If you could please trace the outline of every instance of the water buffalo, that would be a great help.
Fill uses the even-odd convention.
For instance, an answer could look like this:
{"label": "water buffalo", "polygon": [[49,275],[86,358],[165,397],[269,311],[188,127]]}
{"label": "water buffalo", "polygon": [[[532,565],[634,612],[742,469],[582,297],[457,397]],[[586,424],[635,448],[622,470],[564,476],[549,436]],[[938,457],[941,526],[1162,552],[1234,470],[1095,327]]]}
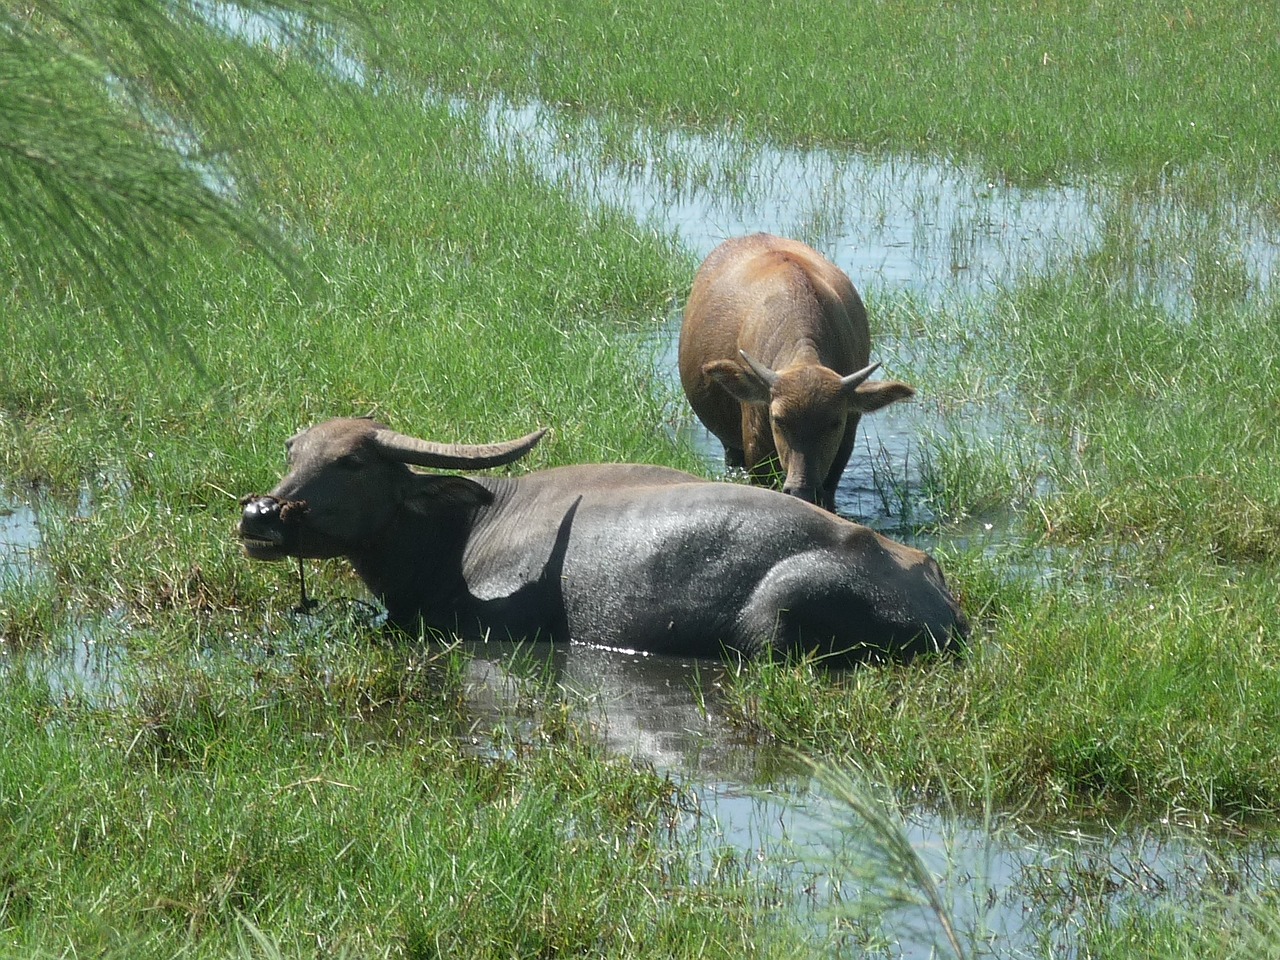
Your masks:
{"label": "water buffalo", "polygon": [[246,555],[258,559],[346,557],[396,625],[415,632],[425,627],[466,638],[575,640],[647,652],[717,657],[730,649],[751,656],[766,651],[832,653],[847,661],[909,656],[963,639],[969,628],[936,563],[928,555],[776,491],[740,484],[714,483],[665,467],[619,464],[565,466],[512,477],[469,477],[415,472],[407,464],[439,468],[488,467],[516,460],[535,446],[540,432],[512,442],[474,447],[435,444],[399,434],[370,419],[333,419],[309,428],[288,441],[290,471],[269,495],[245,497],[238,532]]}
{"label": "water buffalo", "polygon": [[912,387],[897,381],[868,381],[878,364],[869,365],[870,343],[866,309],[845,272],[801,242],[760,233],[724,242],[711,252],[698,270],[684,314],[679,343],[678,364],[682,386],[696,415],[724,446],[726,467],[746,467],[756,483],[771,484],[776,470],[784,474],[783,491],[834,511],[834,492],[853,449],[859,417],[914,395]]}

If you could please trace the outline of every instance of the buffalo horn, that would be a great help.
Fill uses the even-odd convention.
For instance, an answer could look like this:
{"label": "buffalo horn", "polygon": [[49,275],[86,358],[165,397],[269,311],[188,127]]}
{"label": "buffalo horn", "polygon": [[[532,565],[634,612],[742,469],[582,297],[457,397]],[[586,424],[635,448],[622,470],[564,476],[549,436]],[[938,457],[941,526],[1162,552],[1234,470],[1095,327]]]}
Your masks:
{"label": "buffalo horn", "polygon": [[877,362],[869,365],[853,373],[842,378],[841,383],[844,388],[852,388],[856,387],[868,379],[870,375],[880,367],[881,363]]}
{"label": "buffalo horn", "polygon": [[744,350],[738,350],[742,359],[747,365],[763,382],[772,387],[776,381],[778,376],[776,372],[770,368],[762,364]]}
{"label": "buffalo horn", "polygon": [[376,430],[373,441],[381,452],[404,463],[443,469],[479,469],[504,465],[519,459],[530,451],[547,431],[543,428],[514,441],[475,445],[435,443],[404,435],[388,429]]}

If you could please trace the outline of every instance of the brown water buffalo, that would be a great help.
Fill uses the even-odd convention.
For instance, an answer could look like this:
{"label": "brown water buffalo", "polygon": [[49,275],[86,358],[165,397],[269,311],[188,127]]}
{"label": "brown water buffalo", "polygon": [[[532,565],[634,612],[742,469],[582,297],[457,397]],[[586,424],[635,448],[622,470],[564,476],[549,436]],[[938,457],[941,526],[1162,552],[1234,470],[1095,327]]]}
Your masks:
{"label": "brown water buffalo", "polygon": [[771,484],[776,471],[784,474],[783,492],[834,511],[834,492],[852,452],[860,416],[914,395],[912,387],[897,381],[868,381],[878,364],[869,365],[870,341],[866,310],[850,279],[836,266],[804,243],[761,233],[726,241],[711,252],[697,272],[686,308],[680,337],[678,362],[682,386],[696,415],[724,446],[726,467],[746,467],[756,483]]}
{"label": "brown water buffalo", "polygon": [[903,657],[946,646],[968,635],[967,623],[933,558],[792,497],[748,485],[714,483],[668,468],[628,464],[566,466],[513,477],[469,477],[412,472],[407,464],[444,468],[493,466],[523,457],[541,435],[481,447],[445,446],[406,437],[368,419],[335,419],[303,431],[289,441],[289,472],[269,495],[245,497],[238,532],[247,556],[258,559],[345,557],[387,610],[390,621],[412,632],[427,628],[467,638],[574,640],[641,651],[715,657],[730,649],[751,656],[765,651],[834,653],[842,661]]}

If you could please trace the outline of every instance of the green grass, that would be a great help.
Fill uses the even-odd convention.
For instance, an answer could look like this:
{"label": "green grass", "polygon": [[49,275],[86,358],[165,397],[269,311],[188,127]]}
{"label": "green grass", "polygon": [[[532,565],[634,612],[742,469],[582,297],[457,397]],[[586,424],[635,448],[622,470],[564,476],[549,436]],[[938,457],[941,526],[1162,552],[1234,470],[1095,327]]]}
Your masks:
{"label": "green grass", "polygon": [[[231,537],[239,495],[271,488],[283,468],[283,441],[301,426],[332,415],[374,412],[398,429],[440,440],[488,441],[553,427],[523,468],[616,458],[702,468],[666,435],[670,393],[633,346],[684,294],[695,264],[670,238],[542,182],[532,162],[491,156],[474,118],[422,103],[414,86],[538,96],[597,119],[568,130],[624,164],[671,121],[738,136],[968,160],[1017,182],[1093,178],[1088,195],[1104,205],[1099,237],[989,298],[926,304],[896,290],[870,291],[876,336],[911,344],[911,367],[893,372],[921,388],[923,485],[889,490],[941,518],[928,535],[976,627],[971,649],[957,660],[828,676],[803,665],[752,664],[728,688],[744,732],[846,765],[875,756],[901,794],[1011,807],[1035,818],[1117,814],[1195,824],[1280,811],[1274,565],[1280,528],[1274,363],[1280,317],[1242,238],[1275,215],[1275,12],[1270,6],[923,4],[899,0],[832,12],[715,5],[603,10],[532,3],[437,12],[389,3],[380,62],[393,72],[376,97],[344,102],[296,63],[282,85],[232,68],[228,82],[257,104],[251,140],[278,145],[259,168],[258,196],[299,249],[299,289],[261,252],[203,235],[165,240],[145,262],[151,293],[175,320],[159,339],[114,322],[132,308],[129,291],[88,303],[58,277],[38,289],[6,282],[0,306],[0,480],[41,490],[42,577],[0,582],[3,649],[62,652],[83,627],[128,661],[109,700],[53,694],[10,666],[0,701],[0,954],[156,955],[793,955],[796,932],[769,912],[778,893],[746,871],[703,866],[705,849],[664,834],[677,799],[661,779],[607,756],[558,702],[486,758],[467,749],[457,655],[430,661],[379,644],[357,606],[333,600],[311,630],[283,616],[298,596],[294,567],[246,563]],[[1225,956],[1256,945],[1274,913],[1233,899],[1172,911],[1107,913],[1101,896],[1085,941],[1097,955]],[[313,595],[361,598],[362,588],[340,564],[308,567]],[[671,175],[733,184],[742,171],[672,154]],[[976,518],[994,530],[969,548],[959,524]]]}
{"label": "green grass", "polygon": [[[599,752],[571,722],[543,723],[492,756],[475,750],[450,724],[461,692],[455,655],[406,653],[376,644],[366,629],[344,638],[325,635],[323,654],[308,647],[321,637],[277,635],[277,649],[217,657],[175,650],[124,671],[119,698],[52,699],[42,683],[6,677],[0,725],[7,747],[0,773],[3,955],[53,955],[69,944],[102,956],[252,956],[240,946],[249,921],[285,956],[491,957],[553,955],[640,956],[761,954],[770,938],[749,886],[708,880],[670,838],[680,799],[665,779]],[[147,640],[154,650],[182,640],[162,633]]]}
{"label": "green grass", "polygon": [[933,3],[920,0],[875,0],[835,9],[824,3],[657,3],[626,9],[534,0],[493,7],[480,5],[443,12],[387,1],[376,6],[415,38],[386,52],[398,71],[427,77],[442,89],[508,92],[629,119],[733,129],[748,137],[970,159],[1015,179],[1033,181],[1121,169],[1153,177],[1169,170],[1207,175],[1221,167],[1275,195],[1268,175],[1280,102],[1267,80],[1277,71],[1276,10],[1262,2],[1227,7],[1154,3]]}

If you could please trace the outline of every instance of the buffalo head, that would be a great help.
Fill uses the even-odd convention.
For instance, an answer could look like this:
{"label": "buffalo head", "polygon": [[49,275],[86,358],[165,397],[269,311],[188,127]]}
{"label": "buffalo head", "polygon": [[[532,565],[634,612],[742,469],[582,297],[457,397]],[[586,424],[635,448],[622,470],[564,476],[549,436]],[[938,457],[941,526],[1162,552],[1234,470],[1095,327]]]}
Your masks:
{"label": "buffalo head", "polygon": [[835,491],[827,489],[829,476],[837,462],[841,471],[850,453],[842,448],[849,434],[849,421],[915,395],[912,387],[898,381],[867,381],[880,365],[876,362],[845,376],[819,364],[800,364],[775,371],[740,349],[741,362],[722,360],[704,364],[703,371],[743,405],[744,461],[760,470],[774,463],[783,477],[783,492],[825,506]]}
{"label": "buffalo head", "polygon": [[[400,434],[369,418],[342,418],[299,433],[287,441],[289,472],[269,494],[244,497],[238,534],[245,553],[255,559],[269,560],[287,557],[325,558],[348,555],[382,532],[408,500],[420,495],[409,464],[441,469],[479,469],[508,464],[526,455],[546,432],[542,429],[515,441],[478,445],[435,443]],[[460,478],[441,477],[435,496],[483,498],[484,491]]]}

